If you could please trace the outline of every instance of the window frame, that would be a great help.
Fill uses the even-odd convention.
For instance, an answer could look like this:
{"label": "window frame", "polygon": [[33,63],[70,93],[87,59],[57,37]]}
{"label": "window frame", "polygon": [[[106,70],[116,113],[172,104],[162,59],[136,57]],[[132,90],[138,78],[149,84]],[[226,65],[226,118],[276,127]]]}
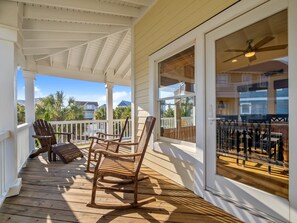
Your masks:
{"label": "window frame", "polygon": [[[196,39],[194,38],[187,41],[184,40],[180,42],[180,38],[172,43],[176,44],[171,44],[166,47],[161,49],[149,57],[149,75],[151,80],[150,83],[150,103],[149,101],[150,113],[153,114],[157,119],[155,129],[153,133],[152,142],[163,142],[169,144],[167,145],[175,144],[175,148],[192,153],[196,153],[196,143],[175,139],[160,136],[160,101],[163,100],[177,99],[189,97],[194,97],[195,105],[197,107],[197,73],[196,69],[197,65],[197,52]],[[181,95],[170,97],[165,97],[160,99],[159,94],[159,75],[158,64],[163,61],[191,47],[194,47],[194,53],[195,57],[194,62],[194,79],[195,93],[190,93],[185,95]],[[195,126],[197,131],[197,117],[195,117]],[[197,116],[197,109],[195,109],[194,115]],[[197,139],[197,133],[196,134],[196,141]]]}

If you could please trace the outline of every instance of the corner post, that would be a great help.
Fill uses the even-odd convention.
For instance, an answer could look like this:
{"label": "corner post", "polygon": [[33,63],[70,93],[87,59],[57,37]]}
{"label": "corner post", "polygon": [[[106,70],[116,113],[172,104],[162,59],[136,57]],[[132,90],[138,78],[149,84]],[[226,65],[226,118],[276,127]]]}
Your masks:
{"label": "corner post", "polygon": [[107,129],[107,133],[109,134],[113,134],[113,83],[109,82],[106,82],[105,86],[106,90],[106,111]]}
{"label": "corner post", "polygon": [[[25,80],[25,120],[28,124],[32,125],[35,120],[35,100],[34,85],[36,72],[28,71],[24,70],[23,72],[23,76]],[[30,126],[29,133],[29,143],[30,153],[35,149],[35,145],[34,141],[36,141],[31,137],[34,133],[33,128],[33,126]]]}

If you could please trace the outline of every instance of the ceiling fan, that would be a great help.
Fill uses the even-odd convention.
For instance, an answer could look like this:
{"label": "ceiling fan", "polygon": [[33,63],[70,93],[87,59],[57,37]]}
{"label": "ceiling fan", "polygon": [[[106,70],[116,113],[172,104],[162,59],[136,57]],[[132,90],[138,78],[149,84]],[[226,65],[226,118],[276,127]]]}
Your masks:
{"label": "ceiling fan", "polygon": [[243,55],[248,58],[250,62],[256,60],[256,52],[261,52],[268,51],[279,50],[287,48],[288,44],[277,45],[266,47],[261,47],[274,39],[275,38],[271,36],[267,36],[255,44],[254,46],[252,45],[253,39],[251,39],[247,40],[247,48],[243,50],[241,49],[228,49],[224,52],[241,52],[240,54],[228,59],[222,62],[225,62],[223,63],[230,61],[234,60],[234,59]]}

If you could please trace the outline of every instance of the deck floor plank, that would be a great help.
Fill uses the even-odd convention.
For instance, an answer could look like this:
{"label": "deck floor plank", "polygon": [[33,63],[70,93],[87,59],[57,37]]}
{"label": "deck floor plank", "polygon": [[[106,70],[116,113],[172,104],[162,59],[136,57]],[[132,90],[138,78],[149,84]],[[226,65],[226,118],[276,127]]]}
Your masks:
{"label": "deck floor plank", "polygon": [[[141,172],[149,176],[149,180],[140,182],[139,187],[139,200],[155,196],[156,200],[138,209],[116,210],[96,209],[87,207],[86,203],[90,201],[91,196],[92,174],[88,174],[84,172],[86,164],[86,159],[78,159],[68,164],[64,164],[60,161],[48,163],[44,154],[28,161],[27,167],[23,169],[20,175],[23,184],[21,192],[18,196],[7,198],[0,210],[0,222],[58,222],[84,222],[88,223],[97,222],[176,222],[184,223],[209,222],[240,222],[239,220],[200,198],[189,190],[175,183],[171,180],[147,167],[143,167]],[[109,193],[100,189],[97,194],[97,202],[112,203],[120,203],[119,199],[123,202],[128,202],[132,200],[133,194],[129,193],[113,192]]]}

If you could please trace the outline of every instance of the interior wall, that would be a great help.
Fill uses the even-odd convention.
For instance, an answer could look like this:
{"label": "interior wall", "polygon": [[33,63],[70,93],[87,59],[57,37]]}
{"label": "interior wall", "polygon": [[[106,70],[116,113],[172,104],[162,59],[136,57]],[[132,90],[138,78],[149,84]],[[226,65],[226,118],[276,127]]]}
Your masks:
{"label": "interior wall", "polygon": [[[135,132],[139,135],[142,129],[145,117],[149,115],[149,56],[176,39],[209,19],[233,4],[238,0],[226,0],[222,1],[210,0],[186,0],[182,1],[178,0],[158,0],[146,15],[135,25],[134,30],[134,88],[135,116],[136,125]],[[185,163],[178,159],[155,152],[149,149],[144,162],[146,165],[167,176],[179,183],[191,189],[193,188],[193,165],[188,162],[185,169]]]}

